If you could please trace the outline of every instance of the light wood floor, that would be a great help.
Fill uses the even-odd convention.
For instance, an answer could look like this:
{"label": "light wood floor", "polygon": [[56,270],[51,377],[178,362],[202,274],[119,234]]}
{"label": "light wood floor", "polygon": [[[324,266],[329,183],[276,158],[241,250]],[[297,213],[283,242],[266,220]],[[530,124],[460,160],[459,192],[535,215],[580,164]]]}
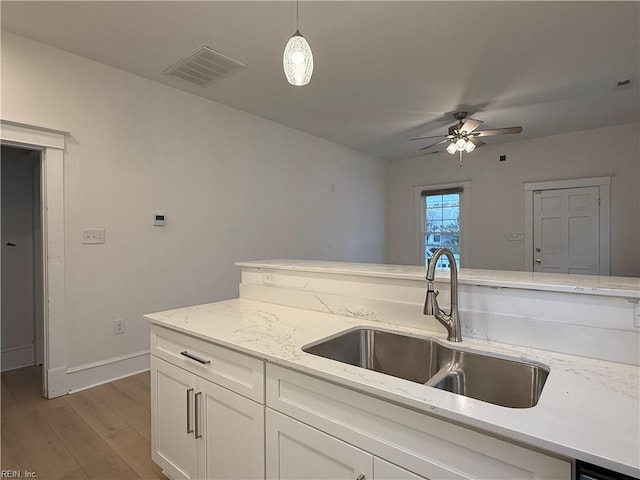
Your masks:
{"label": "light wood floor", "polygon": [[43,399],[40,393],[40,368],[35,366],[1,373],[1,469],[19,470],[35,472],[40,480],[58,480],[94,479],[99,480],[159,479],[166,480],[157,466],[151,461],[150,444],[150,378],[147,372],[119,380],[84,391],[50,400]]}

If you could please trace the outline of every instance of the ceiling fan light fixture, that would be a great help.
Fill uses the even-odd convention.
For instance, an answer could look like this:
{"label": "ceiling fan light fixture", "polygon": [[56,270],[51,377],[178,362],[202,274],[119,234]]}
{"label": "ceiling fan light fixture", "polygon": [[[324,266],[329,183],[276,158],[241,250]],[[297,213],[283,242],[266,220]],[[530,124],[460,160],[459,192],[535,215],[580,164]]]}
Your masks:
{"label": "ceiling fan light fixture", "polygon": [[464,148],[465,152],[470,153],[476,148],[475,144],[468,140]]}
{"label": "ceiling fan light fixture", "polygon": [[434,139],[444,137],[444,139],[419,149],[426,150],[439,145],[446,144],[446,151],[452,155],[458,153],[461,165],[464,152],[469,154],[486,143],[478,137],[487,137],[497,135],[522,133],[522,126],[516,126],[490,129],[486,130],[476,130],[483,122],[479,120],[468,118],[466,112],[461,111],[453,114],[458,123],[450,126],[447,133],[439,135],[435,135],[413,138],[410,140],[417,140]]}

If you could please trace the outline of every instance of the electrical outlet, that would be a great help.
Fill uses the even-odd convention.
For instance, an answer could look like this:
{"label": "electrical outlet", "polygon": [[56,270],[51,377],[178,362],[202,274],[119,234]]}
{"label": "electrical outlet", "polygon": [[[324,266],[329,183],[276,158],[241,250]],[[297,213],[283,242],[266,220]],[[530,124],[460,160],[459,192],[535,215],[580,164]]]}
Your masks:
{"label": "electrical outlet", "polygon": [[105,244],[105,229],[84,229],[83,232],[83,244]]}
{"label": "electrical outlet", "polygon": [[270,271],[264,271],[262,275],[262,280],[263,284],[274,285],[278,284],[277,283],[277,279],[276,272]]}
{"label": "electrical outlet", "polygon": [[113,321],[113,333],[114,335],[123,334],[125,333],[125,323],[124,319],[118,319]]}

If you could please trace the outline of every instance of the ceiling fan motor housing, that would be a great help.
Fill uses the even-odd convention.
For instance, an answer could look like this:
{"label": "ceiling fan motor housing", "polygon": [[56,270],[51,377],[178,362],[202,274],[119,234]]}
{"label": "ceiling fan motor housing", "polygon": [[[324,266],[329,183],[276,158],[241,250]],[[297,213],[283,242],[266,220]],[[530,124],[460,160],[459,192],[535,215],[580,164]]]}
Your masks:
{"label": "ceiling fan motor housing", "polygon": [[459,112],[455,112],[453,115],[455,119],[461,122],[467,117],[468,113],[469,112],[461,111]]}

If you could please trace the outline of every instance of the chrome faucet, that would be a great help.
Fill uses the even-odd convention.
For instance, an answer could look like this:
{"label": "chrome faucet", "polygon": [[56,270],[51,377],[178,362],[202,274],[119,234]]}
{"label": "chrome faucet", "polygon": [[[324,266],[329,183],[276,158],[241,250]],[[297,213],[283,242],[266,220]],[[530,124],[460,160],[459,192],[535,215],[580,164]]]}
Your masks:
{"label": "chrome faucet", "polygon": [[[458,291],[457,270],[456,261],[450,249],[442,247],[435,251],[429,262],[426,275],[427,285],[427,289],[423,312],[426,315],[434,315],[439,322],[444,325],[447,330],[448,334],[447,340],[453,342],[462,342],[461,330],[461,326],[458,309],[458,302],[457,295]],[[450,269],[450,313],[448,314],[439,307],[436,297],[439,292],[434,290],[435,269],[439,258],[443,254],[448,258]]]}

